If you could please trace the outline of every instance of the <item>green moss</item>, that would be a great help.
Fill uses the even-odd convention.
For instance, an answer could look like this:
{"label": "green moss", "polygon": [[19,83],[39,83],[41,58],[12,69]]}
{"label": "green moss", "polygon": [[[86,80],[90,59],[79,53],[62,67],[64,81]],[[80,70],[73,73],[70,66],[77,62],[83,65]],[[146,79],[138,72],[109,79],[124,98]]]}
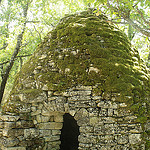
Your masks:
{"label": "green moss", "polygon": [[18,94],[23,94],[27,96],[25,97],[29,97],[31,99],[39,96],[40,94],[40,93],[44,92],[40,89],[26,89],[24,90],[20,90]]}
{"label": "green moss", "polygon": [[150,137],[150,130],[146,131],[147,135],[149,135]]}
{"label": "green moss", "polygon": [[20,112],[20,111],[23,107],[23,105],[24,103],[19,100],[21,99],[17,99],[15,100],[7,100],[2,106],[2,112],[3,114],[7,114],[7,112],[12,113],[14,113],[18,115]]}
{"label": "green moss", "polygon": [[150,140],[146,140],[146,142],[145,146],[146,150],[149,150],[150,148]]}
{"label": "green moss", "polygon": [[137,121],[143,124],[144,122],[145,124],[148,118],[145,116],[139,116],[137,119]]}
{"label": "green moss", "polygon": [[[130,108],[138,117],[139,122],[144,123],[150,115],[150,111],[142,106],[142,103],[146,103],[147,106],[149,106],[149,100],[146,98],[150,96],[150,83],[149,79],[148,72],[141,61],[137,50],[131,48],[131,44],[128,39],[126,35],[114,26],[114,25],[107,21],[107,17],[103,16],[104,15],[97,16],[91,11],[86,11],[79,14],[70,15],[63,18],[57,26],[52,31],[48,33],[44,40],[39,46],[37,50],[27,63],[23,67],[20,73],[19,73],[15,82],[12,94],[20,92],[33,97],[39,94],[40,88],[37,90],[30,90],[24,87],[23,81],[27,81],[34,82],[34,80],[41,83],[42,85],[46,84],[50,90],[51,89],[56,90],[60,92],[77,85],[99,85],[92,91],[96,95],[100,95],[110,93],[120,93],[120,96],[117,97],[116,101],[125,102]],[[39,64],[44,67],[36,74],[33,73],[35,68],[39,66]],[[39,59],[44,53],[48,56],[43,59]],[[53,67],[49,66],[49,61],[54,63]],[[91,67],[96,68],[98,71],[93,70],[89,71]],[[55,68],[56,70],[52,72],[52,68]]]}

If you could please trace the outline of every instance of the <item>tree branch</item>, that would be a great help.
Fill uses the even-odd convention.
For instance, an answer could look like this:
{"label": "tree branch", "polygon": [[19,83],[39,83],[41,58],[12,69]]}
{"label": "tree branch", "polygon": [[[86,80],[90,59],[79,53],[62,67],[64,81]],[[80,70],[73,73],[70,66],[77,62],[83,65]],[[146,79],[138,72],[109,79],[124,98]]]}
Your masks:
{"label": "tree branch", "polygon": [[138,24],[139,22],[139,25],[143,26],[144,29],[149,30],[150,30],[150,28],[148,28],[141,22],[137,20],[136,21]]}
{"label": "tree branch", "polygon": [[125,20],[138,31],[144,35],[147,35],[145,36],[150,37],[150,32],[147,30],[143,28],[142,28],[134,22],[129,18],[129,14],[126,14],[126,13],[122,11],[120,13],[119,9],[118,9],[114,7],[110,4],[109,0],[107,0],[107,6],[115,12],[119,13],[117,15],[117,16],[121,17],[119,16],[123,17],[124,21]]}
{"label": "tree branch", "polygon": [[150,22],[145,19],[143,14],[138,8],[137,6],[137,11],[141,16],[141,17],[144,21],[144,22],[150,26]]}
{"label": "tree branch", "polygon": [[34,28],[37,33],[38,33],[40,40],[42,40],[40,32],[36,29],[36,28],[34,24]]}
{"label": "tree branch", "polygon": [[3,81],[3,76],[4,72],[3,65],[0,66],[1,70],[1,77]]}
{"label": "tree branch", "polygon": [[0,50],[6,49],[8,45],[8,43],[5,43],[3,47],[0,48]]}
{"label": "tree branch", "polygon": [[26,23],[39,23],[41,21],[26,21]]}
{"label": "tree branch", "polygon": [[1,103],[3,96],[5,88],[9,75],[10,72],[13,66],[13,65],[18,53],[19,53],[22,43],[23,36],[26,26],[27,13],[29,4],[28,1],[24,8],[23,9],[24,19],[25,19],[21,33],[18,35],[17,40],[16,46],[14,50],[14,53],[13,53],[8,65],[7,66],[5,72],[3,76],[3,79],[0,86],[0,103]]}
{"label": "tree branch", "polygon": [[127,22],[119,22],[111,20],[108,21],[111,21],[112,23],[119,24],[130,24]]}
{"label": "tree branch", "polygon": [[[30,54],[26,55],[20,55],[16,57],[15,61],[16,59],[22,57],[20,58],[27,57],[28,57],[32,55],[33,54]],[[2,63],[0,63],[0,67],[1,66],[10,62],[10,60],[6,61]]]}
{"label": "tree branch", "polygon": [[150,32],[149,32],[146,30],[142,28],[135,23],[129,18],[123,18],[131,25],[138,31],[142,33],[142,34],[148,36],[146,37],[150,37]]}

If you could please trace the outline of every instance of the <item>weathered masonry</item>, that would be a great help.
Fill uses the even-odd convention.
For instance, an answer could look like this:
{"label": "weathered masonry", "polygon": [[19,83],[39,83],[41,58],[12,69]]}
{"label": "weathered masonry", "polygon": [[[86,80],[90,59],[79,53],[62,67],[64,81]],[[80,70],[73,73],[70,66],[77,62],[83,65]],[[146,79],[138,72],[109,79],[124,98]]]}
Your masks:
{"label": "weathered masonry", "polygon": [[149,116],[150,112],[149,107],[150,88],[148,71],[140,59],[138,52],[132,48],[126,36],[103,15],[96,16],[91,10],[68,16],[62,19],[55,29],[48,33],[44,40],[38,47],[36,51],[18,74],[15,81],[13,89],[8,100],[2,107],[2,111],[0,115],[0,149],[3,150],[92,150],[144,150],[150,148],[150,127]]}

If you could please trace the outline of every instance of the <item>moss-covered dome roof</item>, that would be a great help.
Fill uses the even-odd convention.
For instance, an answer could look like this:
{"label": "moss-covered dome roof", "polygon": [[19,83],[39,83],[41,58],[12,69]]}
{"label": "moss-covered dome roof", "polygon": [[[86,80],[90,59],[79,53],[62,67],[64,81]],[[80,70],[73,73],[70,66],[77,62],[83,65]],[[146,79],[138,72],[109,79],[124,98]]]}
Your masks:
{"label": "moss-covered dome roof", "polygon": [[37,89],[40,90],[44,87],[49,90],[53,89],[54,90],[63,91],[67,89],[76,85],[91,85],[95,86],[94,93],[98,95],[103,95],[115,93],[121,93],[117,101],[123,101],[133,106],[135,110],[141,106],[141,102],[148,101],[146,98],[148,97],[150,92],[149,87],[149,80],[148,73],[140,59],[139,55],[137,51],[131,48],[131,44],[125,34],[122,32],[114,25],[103,15],[96,16],[91,10],[83,12],[76,14],[67,16],[62,19],[55,29],[48,33],[44,40],[39,46],[34,54],[29,61],[25,64],[20,72],[16,78],[12,94],[16,93],[27,92],[30,88],[32,92],[36,93]]}

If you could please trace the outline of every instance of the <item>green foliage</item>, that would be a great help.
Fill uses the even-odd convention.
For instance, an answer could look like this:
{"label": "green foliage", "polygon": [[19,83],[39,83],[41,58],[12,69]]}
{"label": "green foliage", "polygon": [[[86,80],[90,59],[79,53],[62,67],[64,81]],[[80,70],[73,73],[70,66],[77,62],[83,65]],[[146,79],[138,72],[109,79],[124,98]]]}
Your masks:
{"label": "green foliage", "polygon": [[149,150],[150,148],[150,141],[148,140],[146,140],[146,146],[145,144],[146,148],[145,146],[146,150]]}

